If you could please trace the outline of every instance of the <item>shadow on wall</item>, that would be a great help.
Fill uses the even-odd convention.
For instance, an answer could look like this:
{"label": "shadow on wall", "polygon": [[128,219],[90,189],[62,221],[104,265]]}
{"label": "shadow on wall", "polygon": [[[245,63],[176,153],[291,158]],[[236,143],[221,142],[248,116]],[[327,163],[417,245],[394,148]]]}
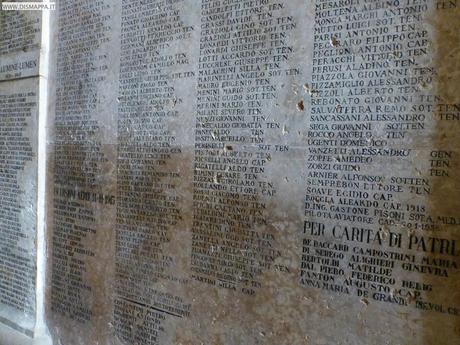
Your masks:
{"label": "shadow on wall", "polygon": [[460,35],[460,28],[458,18],[460,18],[460,5],[453,1],[437,1],[437,8],[433,16],[427,19],[427,24],[433,28],[432,50],[434,54],[432,64],[435,69],[436,73],[431,93],[439,97],[431,104],[437,105],[432,113],[432,119],[434,126],[432,138],[421,138],[427,142],[420,145],[430,148],[426,152],[429,156],[432,187],[432,192],[427,203],[429,213],[437,224],[432,232],[417,231],[413,234],[427,238],[431,237],[450,240],[444,243],[444,251],[450,254],[439,255],[439,249],[433,255],[428,251],[424,254],[427,262],[442,268],[443,262],[447,265],[448,279],[428,274],[423,274],[425,284],[439,287],[432,293],[443,297],[438,299],[435,295],[433,304],[427,302],[423,303],[423,309],[436,310],[423,313],[423,345],[453,345],[460,337],[460,292],[459,288],[460,276],[457,269],[450,269],[453,263],[459,264],[458,256],[453,256],[454,252],[458,255],[460,248],[459,224],[454,221],[452,217],[456,217],[457,221],[460,214],[460,152],[459,117],[460,111]]}

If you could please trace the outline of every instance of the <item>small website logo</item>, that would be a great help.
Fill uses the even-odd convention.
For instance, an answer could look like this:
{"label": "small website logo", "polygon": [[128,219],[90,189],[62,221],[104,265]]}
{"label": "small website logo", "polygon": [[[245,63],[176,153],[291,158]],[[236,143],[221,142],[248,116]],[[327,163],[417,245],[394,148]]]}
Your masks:
{"label": "small website logo", "polygon": [[53,2],[1,2],[1,10],[6,11],[36,11],[51,10],[55,10],[57,5]]}

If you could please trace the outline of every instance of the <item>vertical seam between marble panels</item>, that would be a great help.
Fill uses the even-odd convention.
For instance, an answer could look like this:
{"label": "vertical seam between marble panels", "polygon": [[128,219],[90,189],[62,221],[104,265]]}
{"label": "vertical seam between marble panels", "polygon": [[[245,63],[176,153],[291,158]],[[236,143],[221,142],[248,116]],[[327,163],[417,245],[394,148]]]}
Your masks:
{"label": "vertical seam between marble panels", "polygon": [[50,47],[50,11],[44,10],[42,13],[41,40],[39,74],[39,104],[38,127],[38,162],[37,167],[38,171],[37,178],[37,232],[36,236],[37,256],[36,287],[36,315],[35,338],[47,338],[47,329],[45,319],[45,292],[46,256],[47,252],[46,245],[46,224],[45,220],[46,214],[46,175],[47,153],[47,130],[48,106],[49,55]]}

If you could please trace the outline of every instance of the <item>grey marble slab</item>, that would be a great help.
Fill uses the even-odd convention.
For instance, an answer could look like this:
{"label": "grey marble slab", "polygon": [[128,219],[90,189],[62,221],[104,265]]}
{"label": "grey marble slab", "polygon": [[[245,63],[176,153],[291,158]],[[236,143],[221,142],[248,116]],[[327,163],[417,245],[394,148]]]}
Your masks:
{"label": "grey marble slab", "polygon": [[459,341],[459,227],[458,129],[460,116],[459,79],[459,8],[454,1],[279,1],[267,0],[245,1],[73,1],[60,1],[55,17],[49,149],[48,245],[49,249],[47,315],[54,341],[66,344],[200,344],[423,345],[454,344]]}

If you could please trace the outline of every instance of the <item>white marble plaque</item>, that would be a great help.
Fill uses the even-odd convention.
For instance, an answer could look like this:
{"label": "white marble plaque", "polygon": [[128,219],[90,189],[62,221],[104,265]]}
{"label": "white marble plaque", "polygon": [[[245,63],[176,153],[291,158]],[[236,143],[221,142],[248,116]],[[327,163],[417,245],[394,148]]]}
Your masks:
{"label": "white marble plaque", "polygon": [[0,80],[8,80],[33,76],[38,76],[39,70],[42,15],[41,11],[4,11],[0,10]]}
{"label": "white marble plaque", "polygon": [[36,79],[0,82],[0,218],[0,322],[30,337],[33,336],[35,324],[36,300],[36,223],[37,187],[38,103],[38,83]]}

